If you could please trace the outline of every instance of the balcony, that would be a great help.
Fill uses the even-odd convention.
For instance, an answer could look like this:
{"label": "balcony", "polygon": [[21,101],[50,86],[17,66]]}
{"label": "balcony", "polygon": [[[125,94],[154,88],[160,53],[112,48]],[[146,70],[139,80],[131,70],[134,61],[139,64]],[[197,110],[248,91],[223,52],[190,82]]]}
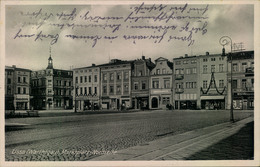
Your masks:
{"label": "balcony", "polygon": [[184,79],[184,74],[175,74],[175,80],[180,80]]}
{"label": "balcony", "polygon": [[250,68],[246,68],[245,75],[246,77],[250,76],[254,76],[254,67],[248,67]]}
{"label": "balcony", "polygon": [[180,94],[184,92],[184,88],[175,88],[175,93]]}

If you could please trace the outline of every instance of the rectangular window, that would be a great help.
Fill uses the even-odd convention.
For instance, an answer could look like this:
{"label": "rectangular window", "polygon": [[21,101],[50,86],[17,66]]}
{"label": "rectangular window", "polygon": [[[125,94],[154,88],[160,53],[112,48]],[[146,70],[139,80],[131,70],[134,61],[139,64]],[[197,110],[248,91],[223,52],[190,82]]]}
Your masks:
{"label": "rectangular window", "polygon": [[197,73],[197,68],[195,67],[196,68],[192,68],[192,73],[195,74]]}
{"label": "rectangular window", "polygon": [[142,70],[141,69],[138,73],[138,76],[142,76],[143,74]]}
{"label": "rectangular window", "polygon": [[127,80],[129,79],[129,75],[128,72],[125,72],[124,75],[124,79]]}
{"label": "rectangular window", "polygon": [[153,88],[158,89],[159,87],[159,81],[157,80],[155,80],[152,82]]}
{"label": "rectangular window", "polygon": [[165,88],[169,89],[170,87],[170,80],[164,80],[164,88]]}
{"label": "rectangular window", "polygon": [[11,79],[9,78],[8,77],[7,84],[11,84]]}
{"label": "rectangular window", "polygon": [[160,74],[160,69],[157,69],[156,72],[156,74]]}
{"label": "rectangular window", "polygon": [[107,75],[105,74],[103,74],[103,80],[106,81],[107,81]]}
{"label": "rectangular window", "polygon": [[97,75],[94,75],[94,82],[97,82]]}
{"label": "rectangular window", "polygon": [[224,88],[224,80],[219,80],[219,88]]}
{"label": "rectangular window", "polygon": [[181,61],[176,61],[176,65],[180,65],[181,63]]}
{"label": "rectangular window", "polygon": [[232,69],[234,72],[238,71],[238,65],[236,63],[232,65]]}
{"label": "rectangular window", "polygon": [[23,94],[26,94],[26,88],[23,88]]}
{"label": "rectangular window", "polygon": [[215,72],[215,65],[211,65],[211,72]]}
{"label": "rectangular window", "polygon": [[236,90],[237,86],[237,80],[233,80],[232,83],[232,88],[235,88]]}
{"label": "rectangular window", "polygon": [[224,70],[224,65],[223,64],[219,64],[219,72],[223,72]]}
{"label": "rectangular window", "polygon": [[110,81],[113,81],[114,79],[114,74],[112,72],[110,75]]}
{"label": "rectangular window", "polygon": [[146,89],[146,83],[144,82],[142,82],[142,90]]}
{"label": "rectangular window", "polygon": [[21,81],[21,78],[19,76],[18,78],[18,83],[22,82]]}
{"label": "rectangular window", "polygon": [[129,90],[129,86],[128,85],[124,85],[124,92],[128,92]]}
{"label": "rectangular window", "polygon": [[110,93],[114,93],[114,86],[110,86]]}
{"label": "rectangular window", "polygon": [[89,84],[91,81],[91,76],[89,76]]}
{"label": "rectangular window", "polygon": [[21,94],[21,89],[22,88],[18,87],[18,94]]}
{"label": "rectangular window", "polygon": [[87,80],[87,76],[84,77],[84,81],[86,84]]}
{"label": "rectangular window", "polygon": [[23,77],[23,82],[26,83],[26,77]]}
{"label": "rectangular window", "polygon": [[207,81],[204,80],[203,83],[203,88],[207,88]]}
{"label": "rectangular window", "polygon": [[76,77],[75,80],[76,83],[78,83],[78,77]]}
{"label": "rectangular window", "polygon": [[207,73],[207,65],[203,65],[203,73]]}
{"label": "rectangular window", "polygon": [[117,80],[119,80],[120,82],[121,78],[121,72],[120,72],[118,73],[117,74]]}
{"label": "rectangular window", "polygon": [[247,67],[247,63],[245,62],[243,63],[242,64],[242,71],[245,72]]}
{"label": "rectangular window", "polygon": [[121,93],[121,86],[119,85],[117,85],[117,93]]}
{"label": "rectangular window", "polygon": [[191,74],[191,69],[189,68],[186,69],[186,74]]}
{"label": "rectangular window", "polygon": [[191,60],[192,65],[193,64],[197,63],[197,61],[195,60]]}
{"label": "rectangular window", "polygon": [[166,69],[164,67],[162,70],[162,74],[166,74]]}
{"label": "rectangular window", "polygon": [[89,87],[89,94],[93,95],[92,94],[92,87]]}
{"label": "rectangular window", "polygon": [[84,94],[87,95],[87,87],[84,87]]}
{"label": "rectangular window", "polygon": [[135,82],[134,85],[134,90],[138,90],[138,82]]}
{"label": "rectangular window", "polygon": [[207,62],[208,59],[207,58],[203,58],[203,62]]}
{"label": "rectangular window", "polygon": [[67,86],[67,81],[64,81],[64,86]]}
{"label": "rectangular window", "polygon": [[246,79],[242,79],[242,88],[246,88],[248,86],[246,84],[247,80]]}
{"label": "rectangular window", "polygon": [[83,89],[84,88],[80,87],[80,95],[83,95]]}
{"label": "rectangular window", "polygon": [[94,94],[97,94],[97,87],[94,87]]}
{"label": "rectangular window", "polygon": [[83,81],[83,77],[81,75],[80,77],[80,83],[84,82]]}
{"label": "rectangular window", "polygon": [[211,58],[211,61],[215,61],[215,58]]}
{"label": "rectangular window", "polygon": [[107,92],[107,86],[103,86],[103,93],[106,94]]}
{"label": "rectangular window", "polygon": [[189,61],[185,60],[184,59],[183,64],[188,64],[188,62]]}

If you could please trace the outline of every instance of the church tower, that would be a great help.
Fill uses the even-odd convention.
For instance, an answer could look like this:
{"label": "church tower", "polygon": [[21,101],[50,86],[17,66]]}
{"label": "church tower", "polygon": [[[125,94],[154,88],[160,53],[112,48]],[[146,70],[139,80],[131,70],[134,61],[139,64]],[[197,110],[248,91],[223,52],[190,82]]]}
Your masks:
{"label": "church tower", "polygon": [[53,69],[53,61],[51,57],[51,46],[50,49],[50,56],[48,60],[48,65],[47,69]]}

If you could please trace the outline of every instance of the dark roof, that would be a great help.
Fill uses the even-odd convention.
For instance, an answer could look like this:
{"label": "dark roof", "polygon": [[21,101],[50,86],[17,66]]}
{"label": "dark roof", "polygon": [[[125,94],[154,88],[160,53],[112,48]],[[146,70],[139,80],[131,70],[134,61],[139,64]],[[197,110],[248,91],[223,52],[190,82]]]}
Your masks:
{"label": "dark roof", "polygon": [[110,66],[118,65],[127,64],[131,64],[135,61],[133,60],[117,60],[114,62],[112,62],[104,64],[98,65],[99,67]]}
{"label": "dark roof", "polygon": [[[243,52],[238,52],[232,53],[232,59],[235,60],[250,59],[254,59],[254,51],[241,51]],[[230,58],[229,55],[228,58]]]}
{"label": "dark roof", "polygon": [[5,69],[12,70],[12,69],[15,70],[24,71],[31,72],[33,70],[22,68],[13,67],[9,66],[5,66]]}
{"label": "dark roof", "polygon": [[173,63],[169,61],[167,61],[167,65],[171,68],[169,69],[173,69]]}

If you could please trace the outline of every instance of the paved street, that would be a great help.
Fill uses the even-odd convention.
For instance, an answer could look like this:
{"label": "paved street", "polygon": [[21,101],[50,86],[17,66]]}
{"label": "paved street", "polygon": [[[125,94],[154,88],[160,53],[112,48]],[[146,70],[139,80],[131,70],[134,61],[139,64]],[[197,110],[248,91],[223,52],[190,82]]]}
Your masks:
{"label": "paved street", "polygon": [[[113,154],[120,150],[139,145],[144,145],[148,142],[183,133],[189,131],[214,125],[223,123],[229,121],[229,111],[158,111],[146,111],[138,112],[101,114],[83,115],[76,114],[67,116],[19,118],[6,119],[6,124],[9,125],[6,129],[6,160],[9,161],[62,161],[66,160],[71,161],[77,161],[88,160],[102,155]],[[253,115],[253,112],[236,111],[234,114],[237,121]]]}

